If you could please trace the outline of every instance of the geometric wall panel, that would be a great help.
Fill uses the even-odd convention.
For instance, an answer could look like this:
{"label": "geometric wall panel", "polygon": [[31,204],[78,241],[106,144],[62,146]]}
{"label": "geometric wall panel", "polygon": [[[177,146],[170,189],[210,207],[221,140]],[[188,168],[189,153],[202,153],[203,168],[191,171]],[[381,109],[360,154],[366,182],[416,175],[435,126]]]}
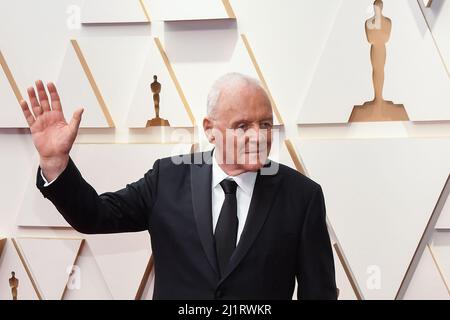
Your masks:
{"label": "geometric wall panel", "polygon": [[148,280],[141,297],[141,300],[151,300],[153,299],[154,285],[154,280],[155,280],[154,276],[155,276],[154,272],[154,268],[153,267],[148,278]]}
{"label": "geometric wall panel", "polygon": [[340,1],[328,1],[324,0],[312,1],[284,0],[282,5],[276,1],[246,0],[247,1],[233,0],[230,1],[236,15],[240,32],[248,38],[260,68],[283,119],[295,121],[297,115],[299,102],[305,95],[317,62],[322,53],[324,44],[331,29],[336,12],[340,5]]}
{"label": "geometric wall panel", "polygon": [[[0,13],[0,49],[11,71],[13,77],[24,99],[27,99],[26,88],[34,85],[35,80],[42,79],[44,83],[52,81],[56,82],[66,50],[70,38],[77,35],[80,30],[70,27],[69,23],[71,15],[67,10],[72,6],[80,6],[85,0],[62,0],[58,1],[48,0],[38,1],[19,0],[11,2],[2,2]],[[0,127],[3,116],[20,121],[21,112],[20,107],[15,110],[15,104],[6,104],[3,98],[4,93],[10,93],[2,90],[5,86],[1,85],[0,90],[1,104],[8,110],[8,114],[3,113],[0,117]],[[24,123],[18,122],[18,127],[29,127]],[[7,126],[13,127],[14,122],[10,122]],[[31,55],[30,48],[35,48]],[[0,69],[0,80],[3,76]],[[67,104],[71,104],[71,100],[67,100]],[[20,15],[22,19],[16,19]],[[96,106],[85,106],[91,108]],[[66,101],[63,95],[62,100]]]}
{"label": "geometric wall panel", "polygon": [[423,4],[421,4],[422,9],[423,13],[426,18],[435,40],[437,46],[446,65],[447,72],[449,72],[450,64],[450,33],[447,31],[450,30],[450,2],[441,0],[442,1],[435,1],[429,8],[425,8]]}
{"label": "geometric wall panel", "polygon": [[[395,102],[404,105],[411,121],[450,120],[450,82],[447,72],[417,2],[406,0],[384,0],[383,15],[392,19],[392,29],[389,42],[387,44],[387,58],[385,68],[384,99]],[[367,18],[367,10],[373,2],[372,0],[341,0],[341,5],[317,66],[305,99],[302,103],[298,117],[298,124],[319,123],[347,123],[354,106],[373,99],[372,70],[370,62],[370,45],[367,41],[364,29],[364,22]]]}
{"label": "geometric wall panel", "polygon": [[[171,63],[193,111],[197,119],[202,119],[206,114],[206,103],[208,94],[213,82],[226,73],[233,72],[239,72],[258,79],[259,75],[246,45],[245,38],[238,35],[235,20],[215,20],[202,22],[195,21],[169,22],[165,23],[163,43]],[[281,124],[278,118],[274,113],[274,124]]]}
{"label": "geometric wall panel", "polygon": [[[369,55],[369,49],[364,30],[364,23],[369,3],[374,1],[356,0],[341,1],[333,24],[330,28],[328,37],[321,53],[304,100],[299,107],[298,124],[315,123],[347,123],[354,105],[372,99],[371,69]],[[357,72],[349,72],[350,68]]]}
{"label": "geometric wall panel", "polygon": [[68,286],[66,292],[64,293],[63,300],[96,300],[100,299],[105,300],[112,300],[112,295],[104,278],[88,242],[86,240],[80,252],[76,263],[76,267],[74,277],[78,283],[71,286]]}
{"label": "geometric wall panel", "polygon": [[450,299],[450,293],[447,288],[434,259],[430,247],[427,245],[421,257],[403,298],[405,300],[446,300]]}
{"label": "geometric wall panel", "polygon": [[148,21],[142,8],[141,1],[139,0],[87,0],[81,9],[81,23],[86,24],[118,23],[147,23]]}
{"label": "geometric wall panel", "polygon": [[35,285],[30,277],[26,266],[22,262],[18,252],[15,247],[12,241],[7,241],[2,254],[0,257],[0,300],[12,300],[12,291],[10,287],[9,280],[12,277],[11,272],[15,273],[15,278],[18,279],[17,296],[17,300],[36,300],[41,299],[35,289]]}
{"label": "geometric wall panel", "polygon": [[89,236],[88,242],[101,273],[111,293],[113,299],[120,300],[130,300],[135,299],[148,264],[151,254],[150,240],[148,232],[141,232],[137,233],[131,233]]}
{"label": "geometric wall panel", "polygon": [[[450,245],[445,241],[447,233],[436,229],[437,222],[442,216],[443,210],[450,191],[450,175],[444,188],[440,194],[419,243],[406,273],[402,282],[402,284],[397,294],[396,299],[403,299],[417,295],[415,287],[420,287],[420,280],[424,272],[422,264],[423,265],[427,266],[431,264],[427,260],[429,258],[426,251],[428,250],[438,271],[442,281],[447,287],[447,283],[443,274],[440,264],[436,258],[436,251],[431,246],[431,244],[436,247],[443,245],[448,247]],[[432,274],[434,269],[428,271]]]}
{"label": "geometric wall panel", "polygon": [[174,83],[173,75],[170,71],[170,62],[164,59],[165,55],[158,39],[146,38],[147,44],[145,48],[146,55],[146,60],[140,71],[141,73],[138,78],[138,82],[132,97],[127,120],[128,127],[133,128],[146,127],[147,121],[156,117],[153,98],[153,94],[151,88],[151,84],[154,80],[154,75],[157,75],[157,80],[161,85],[159,114],[160,118],[167,119],[172,127],[192,127],[196,121],[192,115],[186,101],[182,95],[181,88]]}
{"label": "geometric wall panel", "polygon": [[0,236],[0,258],[2,253],[2,252],[7,240],[7,239]]}
{"label": "geometric wall panel", "polygon": [[[99,194],[109,191],[115,191],[124,187],[128,183],[139,180],[148,170],[152,168],[153,164],[156,159],[168,156],[190,152],[191,144],[75,144],[71,152],[71,156],[77,166],[85,179],[94,187]],[[35,185],[36,171],[32,170],[29,179],[28,185],[19,212],[17,220],[17,224],[21,226],[37,226],[70,227],[64,219],[49,200],[45,199]],[[105,168],[105,163],[110,168],[114,168],[114,172]],[[36,168],[39,162],[36,159]]]}
{"label": "geometric wall panel", "polygon": [[442,237],[446,239],[441,243],[434,241],[430,247],[435,258],[435,260],[441,274],[442,279],[446,287],[447,291],[447,299],[450,299],[450,242],[447,237]]}
{"label": "geometric wall panel", "polygon": [[80,47],[77,41],[73,40],[67,44],[67,49],[56,85],[64,107],[64,111],[66,119],[70,119],[74,111],[80,107],[84,107],[85,111],[81,123],[81,127],[113,127],[114,125],[107,108],[87,65]]}
{"label": "geometric wall panel", "polygon": [[[131,107],[131,100],[135,92],[138,80],[141,75],[143,66],[147,58],[148,46],[152,43],[153,39],[148,36],[96,36],[94,37],[78,37],[77,40],[91,71],[105,102],[113,117],[117,126],[120,127],[126,126],[126,118]],[[165,85],[161,93],[162,97],[162,103],[166,102],[167,89]],[[152,108],[153,98],[145,105],[149,113],[152,112]],[[149,91],[150,87],[146,87],[145,92]]]}
{"label": "geometric wall panel", "polygon": [[[442,210],[439,215],[435,228],[438,229],[446,229],[450,230],[450,197],[447,193],[447,198],[443,199],[444,203]],[[446,188],[450,188],[450,178],[447,183],[447,184]]]}
{"label": "geometric wall panel", "polygon": [[450,170],[450,139],[445,138],[418,139],[302,139],[297,142],[297,149],[302,157],[303,163],[310,176],[322,186],[325,195],[328,218],[345,253],[346,258],[364,297],[368,299],[394,299],[420,240]]}
{"label": "geometric wall panel", "polygon": [[418,1],[400,0],[391,0],[385,4],[386,14],[391,16],[394,23],[391,42],[388,49],[389,54],[385,70],[390,70],[391,75],[386,77],[386,97],[392,98],[396,102],[404,104],[411,121],[429,121],[450,120],[450,79],[430,31],[423,16]]}
{"label": "geometric wall panel", "polygon": [[82,245],[84,239],[68,239],[46,238],[16,238],[17,244],[33,278],[42,299],[49,300],[61,300],[67,285],[72,267],[76,262],[77,256]]}
{"label": "geometric wall panel", "polygon": [[192,0],[188,1],[182,0],[143,0],[149,12],[150,17],[152,21],[164,21],[187,20],[219,19],[235,19],[234,14],[228,0]]}
{"label": "geometric wall panel", "polygon": [[351,281],[350,281],[346,271],[346,267],[344,265],[336,248],[336,244],[333,244],[333,253],[335,268],[336,285],[339,290],[339,294],[338,299],[341,300],[357,300],[358,298],[352,285]]}
{"label": "geometric wall panel", "polygon": [[[2,111],[0,117],[0,127],[27,127],[26,121],[20,111],[20,106],[18,103],[18,98],[15,94],[12,86],[10,81],[12,81],[14,86],[16,86],[14,79],[13,79],[6,61],[0,50],[0,99],[2,106]],[[8,80],[6,69],[10,75],[10,79]]]}
{"label": "geometric wall panel", "polygon": [[290,140],[272,140],[272,146],[269,158],[274,161],[288,166],[293,169],[298,171],[304,174],[304,170],[301,164],[294,146]]}

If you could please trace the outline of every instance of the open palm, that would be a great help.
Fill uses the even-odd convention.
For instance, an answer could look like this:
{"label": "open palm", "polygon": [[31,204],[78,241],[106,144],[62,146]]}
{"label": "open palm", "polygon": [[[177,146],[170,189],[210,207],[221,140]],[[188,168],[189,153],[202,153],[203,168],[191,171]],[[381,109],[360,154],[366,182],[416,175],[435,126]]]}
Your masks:
{"label": "open palm", "polygon": [[35,81],[38,94],[38,98],[33,87],[28,88],[27,90],[32,110],[28,107],[28,103],[23,99],[20,104],[24,115],[30,128],[33,142],[42,160],[62,159],[68,156],[76,137],[81,120],[81,116],[83,112],[82,108],[75,111],[69,124],[67,123],[64,116],[59,96],[54,83],[49,83],[47,87],[51,100],[50,104],[47,93],[41,80]]}

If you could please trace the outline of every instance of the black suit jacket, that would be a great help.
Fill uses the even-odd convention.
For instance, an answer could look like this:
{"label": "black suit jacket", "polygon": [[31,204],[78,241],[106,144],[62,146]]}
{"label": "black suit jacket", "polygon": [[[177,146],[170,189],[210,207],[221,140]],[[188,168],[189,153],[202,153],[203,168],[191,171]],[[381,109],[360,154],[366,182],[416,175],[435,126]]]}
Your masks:
{"label": "black suit jacket", "polygon": [[[324,199],[321,186],[291,168],[280,164],[278,172],[272,176],[258,173],[245,226],[237,247],[223,276],[219,276],[212,229],[211,186],[212,170],[211,151],[157,160],[154,165],[141,179],[116,192],[109,192],[98,195],[92,186],[85,181],[71,159],[66,169],[51,185],[46,187],[38,169],[37,186],[45,198],[49,199],[72,227],[85,234],[104,233],[135,232],[146,230],[150,232],[155,268],[154,299],[291,299],[297,277],[299,299],[337,299],[332,248],[327,230]],[[268,162],[269,166],[278,165],[274,162]],[[185,163],[176,165],[182,158]]]}

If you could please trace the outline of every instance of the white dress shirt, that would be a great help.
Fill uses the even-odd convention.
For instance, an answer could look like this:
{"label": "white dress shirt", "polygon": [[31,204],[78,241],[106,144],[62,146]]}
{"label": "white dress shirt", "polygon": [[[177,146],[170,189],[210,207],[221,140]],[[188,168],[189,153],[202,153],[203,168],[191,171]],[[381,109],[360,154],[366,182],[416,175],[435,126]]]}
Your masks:
{"label": "white dress shirt", "polygon": [[225,199],[225,194],[220,184],[221,181],[226,178],[234,180],[238,186],[236,191],[237,205],[238,227],[237,239],[236,246],[239,241],[241,235],[246,221],[253,192],[255,183],[256,182],[257,172],[246,172],[236,176],[228,176],[218,164],[214,154],[213,153],[212,168],[212,211],[213,233],[216,227],[222,206]]}
{"label": "white dress shirt", "polygon": [[40,172],[41,176],[45,183],[44,182],[44,187],[46,187],[53,183],[57,178],[57,177],[50,182],[49,183],[43,174],[41,169]]}

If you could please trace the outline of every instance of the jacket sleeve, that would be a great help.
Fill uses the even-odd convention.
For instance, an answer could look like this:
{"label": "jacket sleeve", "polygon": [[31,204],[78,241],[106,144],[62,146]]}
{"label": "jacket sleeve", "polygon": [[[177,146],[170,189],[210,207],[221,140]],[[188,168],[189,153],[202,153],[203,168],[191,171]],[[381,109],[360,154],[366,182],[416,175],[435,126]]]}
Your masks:
{"label": "jacket sleeve", "polygon": [[304,299],[333,300],[337,299],[337,290],[335,280],[335,276],[334,259],[326,222],[326,209],[322,189],[319,185],[315,191],[308,205],[302,227],[297,259],[298,265],[297,273],[298,287],[297,296],[299,300]]}
{"label": "jacket sleeve", "polygon": [[36,185],[44,197],[50,200],[65,219],[73,228],[82,233],[89,234],[132,232],[144,231],[149,228],[148,223],[153,204],[156,198],[159,166],[159,159],[155,162],[153,169],[149,170],[140,180],[129,184],[124,188],[115,192],[107,192],[99,195],[91,185],[84,179],[70,157],[68,165],[58,178],[48,186],[44,187],[45,182],[41,175],[41,167],[38,168]]}

